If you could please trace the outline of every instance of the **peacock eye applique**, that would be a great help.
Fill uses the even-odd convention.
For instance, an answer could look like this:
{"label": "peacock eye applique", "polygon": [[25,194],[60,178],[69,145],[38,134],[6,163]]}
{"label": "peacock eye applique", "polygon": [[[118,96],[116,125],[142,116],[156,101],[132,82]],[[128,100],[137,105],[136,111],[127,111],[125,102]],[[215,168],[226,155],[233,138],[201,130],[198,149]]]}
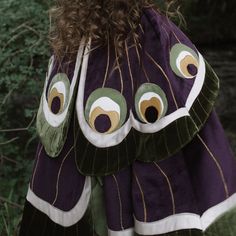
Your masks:
{"label": "peacock eye applique", "polygon": [[56,115],[59,114],[60,114],[64,111],[68,104],[69,99],[70,83],[68,78],[66,74],[60,73],[53,78],[49,86],[48,92],[47,95],[48,106],[52,113]]}
{"label": "peacock eye applique", "polygon": [[127,108],[126,101],[123,95],[118,91],[114,89],[110,88],[99,88],[91,93],[87,101],[85,109],[85,116],[86,120],[92,129],[98,133],[107,134],[111,133],[120,128],[124,122],[127,114]]}
{"label": "peacock eye applique", "polygon": [[170,64],[172,69],[176,75],[182,78],[192,79],[193,78],[197,75],[199,67],[199,58],[197,54],[192,49],[187,46],[183,44],[178,43],[173,46],[170,52]]}
{"label": "peacock eye applique", "polygon": [[158,85],[151,83],[145,83],[141,85],[136,93],[135,98],[135,107],[137,114],[141,121],[145,122],[146,123],[154,123],[166,114],[167,108],[168,107],[167,100],[166,96],[164,92]]}
{"label": "peacock eye applique", "polygon": [[[40,105],[38,110],[36,126],[39,136],[47,154],[51,157],[55,157],[58,156],[62,149],[66,138],[66,133],[68,129],[69,125],[69,120],[71,115],[72,107],[72,103],[74,92],[75,84],[73,81],[71,84],[67,75],[63,73],[57,73],[52,79],[50,84],[47,76],[42,96],[41,97]],[[48,86],[48,90],[46,89]]]}
{"label": "peacock eye applique", "polygon": [[[67,75],[63,73],[57,73],[52,79],[50,84],[47,76],[42,96],[41,97],[40,104],[37,115],[37,119],[36,124],[37,132],[39,136],[47,154],[51,157],[55,157],[58,156],[62,149],[66,138],[66,134],[69,126],[69,122],[71,115],[74,96],[75,86],[75,79],[74,77],[71,84]],[[46,89],[48,86],[48,90]]]}

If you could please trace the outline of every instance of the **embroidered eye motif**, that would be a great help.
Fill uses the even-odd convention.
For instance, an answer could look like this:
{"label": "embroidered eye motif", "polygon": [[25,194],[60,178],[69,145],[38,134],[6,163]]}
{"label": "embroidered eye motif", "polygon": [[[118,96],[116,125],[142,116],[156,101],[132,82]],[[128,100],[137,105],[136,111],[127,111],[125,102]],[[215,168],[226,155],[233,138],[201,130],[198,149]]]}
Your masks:
{"label": "embroidered eye motif", "polygon": [[145,122],[146,123],[154,123],[166,114],[167,108],[167,100],[166,96],[164,92],[158,85],[150,83],[145,83],[141,85],[136,93],[135,98],[135,107],[137,114],[141,121]]}
{"label": "embroidered eye motif", "polygon": [[193,78],[197,75],[199,66],[199,58],[197,54],[190,48],[183,44],[175,44],[172,48],[170,54],[170,64],[172,69],[176,75],[182,78],[192,79]]}
{"label": "embroidered eye motif", "polygon": [[48,92],[47,94],[48,106],[52,113],[56,115],[57,114],[61,114],[65,109],[68,104],[69,98],[70,83],[68,78],[66,74],[60,73],[53,78],[49,86]]}
{"label": "embroidered eye motif", "polygon": [[127,108],[126,101],[122,94],[118,91],[114,89],[110,88],[99,88],[92,93],[89,97],[86,104],[85,111],[85,117],[91,128],[95,131],[99,133],[108,134],[113,132],[121,127],[125,120],[127,113]]}

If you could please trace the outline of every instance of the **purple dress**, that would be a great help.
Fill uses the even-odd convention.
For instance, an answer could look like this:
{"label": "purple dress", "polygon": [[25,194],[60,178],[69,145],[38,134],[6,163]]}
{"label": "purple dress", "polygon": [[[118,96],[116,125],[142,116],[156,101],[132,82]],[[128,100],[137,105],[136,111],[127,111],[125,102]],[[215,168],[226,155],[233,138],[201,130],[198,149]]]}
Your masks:
{"label": "purple dress", "polygon": [[131,36],[126,40],[122,59],[117,59],[117,53],[111,44],[94,49],[91,41],[81,42],[76,61],[58,63],[53,56],[50,60],[38,111],[36,124],[39,137],[34,168],[28,190],[19,236],[123,236],[146,235],[187,235],[236,236],[236,162],[221,125],[213,107],[219,91],[219,80],[211,67],[184,33],[174,24],[163,15],[151,8],[143,9],[143,14],[137,32],[139,39]]}

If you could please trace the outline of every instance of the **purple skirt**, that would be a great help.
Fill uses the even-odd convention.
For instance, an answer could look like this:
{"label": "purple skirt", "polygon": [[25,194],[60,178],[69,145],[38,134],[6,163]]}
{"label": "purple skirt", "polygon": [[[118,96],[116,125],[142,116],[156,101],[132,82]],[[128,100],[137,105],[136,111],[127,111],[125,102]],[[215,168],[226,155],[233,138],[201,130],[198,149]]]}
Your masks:
{"label": "purple skirt", "polygon": [[69,130],[70,135],[67,140],[61,156],[57,159],[48,158],[41,143],[38,144],[34,169],[27,196],[20,235],[24,236],[29,235],[56,235],[97,235],[101,236],[110,235],[172,235],[171,233],[181,235],[205,235],[204,232],[213,235],[234,235],[236,231],[235,221],[236,189],[236,161],[228,144],[223,129],[216,115],[213,111],[204,127],[194,139],[179,152],[165,160],[148,163],[136,161],[114,174],[101,177],[87,176],[80,174],[76,167],[73,133],[77,128],[72,125]]}

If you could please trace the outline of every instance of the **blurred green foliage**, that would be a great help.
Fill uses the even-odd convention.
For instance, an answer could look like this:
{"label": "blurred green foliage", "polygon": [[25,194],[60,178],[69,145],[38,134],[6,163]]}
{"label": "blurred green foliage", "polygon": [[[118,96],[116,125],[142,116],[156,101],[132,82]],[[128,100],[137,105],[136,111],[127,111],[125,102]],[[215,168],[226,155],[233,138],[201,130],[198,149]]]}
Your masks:
{"label": "blurred green foliage", "polygon": [[19,222],[26,193],[36,145],[36,134],[34,125],[36,110],[39,104],[40,94],[43,85],[45,70],[50,53],[47,41],[48,23],[48,15],[47,11],[49,7],[47,0],[0,0],[0,102],[0,236],[8,235],[12,236]]}
{"label": "blurred green foliage", "polygon": [[[45,77],[48,60],[50,53],[47,36],[49,24],[48,15],[50,0],[0,0],[0,112],[0,236],[12,236],[16,230],[21,218],[22,211],[29,180],[31,173],[37,142],[35,126],[35,118]],[[212,40],[227,40],[236,38],[235,32],[229,24],[225,28],[225,24],[235,19],[233,12],[235,8],[235,1],[191,0],[185,1],[179,1],[181,11],[186,18],[189,34],[194,41],[199,41],[203,39],[208,42],[212,42]],[[159,5],[164,0],[157,0]]]}

